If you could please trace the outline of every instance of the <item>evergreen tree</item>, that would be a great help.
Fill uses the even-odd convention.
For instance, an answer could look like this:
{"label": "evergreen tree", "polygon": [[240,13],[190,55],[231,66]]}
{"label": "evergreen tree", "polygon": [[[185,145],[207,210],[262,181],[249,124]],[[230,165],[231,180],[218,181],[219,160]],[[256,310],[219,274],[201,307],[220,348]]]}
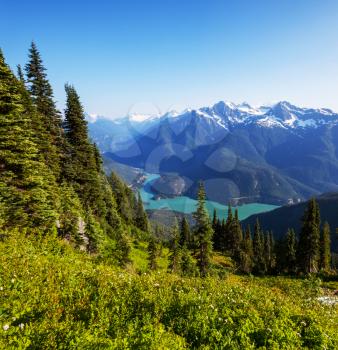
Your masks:
{"label": "evergreen tree", "polygon": [[266,270],[265,258],[264,253],[264,237],[260,227],[260,223],[259,222],[257,218],[257,220],[254,229],[253,243],[254,261],[254,267],[253,269],[254,273],[259,274],[265,274]]}
{"label": "evergreen tree", "polygon": [[181,257],[180,234],[176,218],[173,226],[172,229],[172,238],[170,248],[169,263],[169,267],[170,271],[174,273],[180,273]]}
{"label": "evergreen tree", "polygon": [[189,223],[185,217],[183,217],[181,221],[180,230],[180,245],[182,246],[186,245],[188,248],[190,244],[190,236],[191,236]]}
{"label": "evergreen tree", "polygon": [[274,244],[274,241],[272,232],[267,232],[264,237],[264,253],[266,270],[267,272],[272,273],[275,266]]}
{"label": "evergreen tree", "polygon": [[241,248],[239,266],[240,271],[246,273],[251,273],[253,266],[253,245],[251,235],[250,226],[247,226],[246,231],[245,229],[245,234],[244,238],[241,243]]}
{"label": "evergreen tree", "polygon": [[158,245],[154,237],[151,237],[151,238],[148,244],[148,266],[150,270],[155,270],[159,267],[158,266],[157,260],[159,252],[158,249]]}
{"label": "evergreen tree", "polygon": [[321,233],[320,246],[320,269],[324,271],[326,271],[330,270],[331,257],[330,248],[331,243],[330,240],[330,228],[329,223],[325,222]]}
{"label": "evergreen tree", "polygon": [[185,243],[181,249],[181,254],[180,269],[182,273],[182,275],[187,276],[194,276],[196,273],[196,265],[190,251],[189,250],[186,245]]}
{"label": "evergreen tree", "polygon": [[218,219],[217,216],[217,212],[215,208],[214,208],[213,212],[212,227],[214,231],[215,231]]}
{"label": "evergreen tree", "polygon": [[37,114],[21,82],[19,82],[6,64],[0,51],[0,179],[0,195],[3,214],[2,223],[4,228],[9,227],[33,227],[43,232],[55,229],[55,225],[57,216],[55,207],[58,200],[55,190],[55,181],[54,177],[44,163],[38,144],[38,138],[33,127],[33,121]]}
{"label": "evergreen tree", "polygon": [[205,204],[206,196],[203,184],[200,183],[198,194],[198,201],[197,208],[193,215],[196,222],[194,233],[196,237],[197,241],[197,257],[198,265],[200,272],[202,276],[206,276],[209,269],[212,252],[212,238],[213,234],[212,227],[207,210],[206,211]]}
{"label": "evergreen tree", "polygon": [[243,233],[242,235],[242,230],[238,216],[238,211],[236,208],[235,213],[235,215],[230,224],[228,230],[229,241],[228,245],[228,249],[230,253],[232,258],[237,262],[239,261],[240,249]]}
{"label": "evergreen tree", "polygon": [[288,274],[294,274],[296,271],[296,250],[297,244],[295,231],[293,229],[289,229],[287,232],[286,236],[285,253],[285,257],[286,269]]}
{"label": "evergreen tree", "polygon": [[[60,167],[61,155],[63,147],[63,138],[62,123],[60,114],[56,107],[53,97],[53,90],[47,78],[46,70],[44,66],[39,52],[34,42],[32,42],[29,52],[29,60],[25,67],[27,78],[27,85],[36,108],[39,115],[38,118],[42,120],[40,124],[39,120],[36,124],[40,126],[39,130],[37,130],[40,134],[40,141],[43,153],[47,164],[53,172],[56,177],[59,178],[61,169]],[[42,127],[39,125],[42,123]]]}
{"label": "evergreen tree", "polygon": [[213,233],[214,231],[213,238],[213,245],[214,249],[220,251],[222,250],[223,236],[222,225],[220,220],[217,216],[217,213],[215,208],[214,210],[212,223]]}
{"label": "evergreen tree", "polygon": [[231,234],[233,223],[233,217],[231,204],[229,203],[228,207],[228,211],[227,218],[225,222],[222,226],[222,238],[221,247],[223,252],[229,251],[231,247],[231,243],[232,239]]}
{"label": "evergreen tree", "polygon": [[26,82],[25,81],[24,75],[22,71],[21,65],[19,65],[21,64],[17,65],[17,76],[20,82],[21,82],[24,86]]}
{"label": "evergreen tree", "polygon": [[303,217],[303,223],[299,239],[297,254],[298,265],[301,272],[306,273],[312,273],[318,271],[318,265],[320,258],[320,217],[319,206],[314,198],[309,201]]}
{"label": "evergreen tree", "polygon": [[136,212],[136,219],[135,217],[136,226],[140,229],[146,232],[149,230],[149,225],[147,215],[144,209],[141,196],[139,192],[138,193],[137,205]]}
{"label": "evergreen tree", "polygon": [[92,145],[89,141],[88,136],[87,122],[85,120],[84,112],[78,94],[73,86],[66,85],[65,89],[67,96],[65,115],[65,120],[64,124],[66,137],[69,144],[69,151],[70,155],[69,159],[70,163],[66,165],[66,169],[65,173],[67,178],[72,184],[82,201],[85,208],[92,208],[94,215],[104,216],[106,210],[103,198],[104,194],[100,190],[102,187],[97,170],[97,166]]}
{"label": "evergreen tree", "polygon": [[[116,202],[117,206],[117,210],[120,215],[126,223],[133,223],[134,219],[134,200],[131,201],[131,196],[134,196],[132,192],[114,172],[112,172],[108,179],[109,183],[111,186]],[[99,154],[98,155],[99,162],[101,158]]]}

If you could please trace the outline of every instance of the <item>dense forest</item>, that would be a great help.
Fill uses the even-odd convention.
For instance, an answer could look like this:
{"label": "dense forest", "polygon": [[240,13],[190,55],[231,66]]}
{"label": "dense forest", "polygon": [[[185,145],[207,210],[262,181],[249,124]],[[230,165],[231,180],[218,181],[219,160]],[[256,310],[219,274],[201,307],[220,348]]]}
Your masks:
{"label": "dense forest", "polygon": [[164,227],[150,224],[139,194],[126,185],[115,173],[105,174],[99,150],[89,137],[84,110],[75,86],[65,84],[66,107],[62,114],[58,110],[42,59],[36,45],[32,43],[24,70],[18,64],[16,76],[5,62],[4,55],[0,52],[0,248],[1,255],[0,298],[1,347],[7,348],[135,348],[139,349],[210,348],[337,348],[338,341],[334,326],[337,319],[330,306],[320,305],[315,299],[322,291],[320,277],[327,281],[328,294],[336,274],[331,261],[329,224],[321,222],[318,204],[314,199],[309,201],[303,217],[300,233],[289,228],[282,240],[275,240],[272,232],[262,232],[259,221],[252,227],[242,227],[237,211],[229,207],[227,220],[219,220],[216,210],[211,220],[205,207],[206,196],[202,182],[199,187],[198,202],[192,226],[184,219],[173,222],[168,240],[162,240]]}

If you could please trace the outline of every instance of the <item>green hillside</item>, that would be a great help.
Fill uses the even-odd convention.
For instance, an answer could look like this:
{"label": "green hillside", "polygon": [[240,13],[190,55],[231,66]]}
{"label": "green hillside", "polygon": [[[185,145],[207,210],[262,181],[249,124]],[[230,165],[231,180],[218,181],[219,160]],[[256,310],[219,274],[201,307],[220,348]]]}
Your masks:
{"label": "green hillside", "polygon": [[228,274],[223,277],[191,278],[165,273],[164,260],[161,269],[154,273],[136,271],[146,271],[144,264],[145,255],[141,248],[136,249],[132,255],[133,262],[128,265],[127,270],[117,268],[98,261],[98,257],[74,250],[66,240],[53,237],[45,238],[29,237],[25,234],[13,233],[0,242],[0,348],[7,349],[202,349],[298,349],[302,348],[317,349],[336,349],[338,345],[336,327],[338,320],[337,306],[321,304],[318,300],[318,296],[332,293],[316,279],[301,280],[278,277],[263,278],[243,277]]}

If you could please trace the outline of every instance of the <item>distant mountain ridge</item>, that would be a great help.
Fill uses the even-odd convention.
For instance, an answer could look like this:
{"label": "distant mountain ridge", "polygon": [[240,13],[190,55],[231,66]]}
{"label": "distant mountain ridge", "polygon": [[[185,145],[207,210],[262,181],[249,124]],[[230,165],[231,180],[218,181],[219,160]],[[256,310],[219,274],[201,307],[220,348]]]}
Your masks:
{"label": "distant mountain ridge", "polygon": [[338,114],[329,109],[300,108],[285,101],[269,106],[253,107],[246,103],[238,104],[221,101],[212,106],[186,110],[182,112],[169,112],[162,115],[148,116],[133,115],[112,121],[97,118],[95,122],[88,125],[92,137],[106,157],[118,162],[144,169],[149,172],[177,175],[190,181],[185,194],[195,197],[198,180],[203,180],[206,184],[207,193],[210,199],[225,203],[230,200],[245,202],[257,201],[275,204],[282,204],[299,201],[320,193],[338,190]]}
{"label": "distant mountain ridge", "polygon": [[[273,230],[276,239],[283,238],[289,228],[294,228],[298,234],[301,230],[302,218],[307,206],[306,201],[295,205],[285,206],[266,213],[256,214],[242,221],[243,228],[247,225],[253,227],[257,219],[258,219],[263,230]],[[336,231],[338,227],[338,193],[327,193],[316,198],[320,207],[321,219],[322,225],[326,221],[328,222],[331,228],[331,246],[333,251],[337,253],[338,251],[338,243]]]}

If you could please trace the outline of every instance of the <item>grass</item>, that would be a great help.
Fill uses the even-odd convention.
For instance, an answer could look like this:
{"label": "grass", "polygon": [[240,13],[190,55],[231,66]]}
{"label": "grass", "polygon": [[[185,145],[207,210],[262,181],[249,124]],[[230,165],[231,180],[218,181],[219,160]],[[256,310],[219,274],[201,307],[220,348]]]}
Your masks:
{"label": "grass", "polygon": [[195,278],[185,278],[165,272],[167,250],[163,253],[160,270],[154,273],[146,273],[146,245],[142,243],[132,249],[133,268],[127,271],[97,262],[96,258],[73,250],[69,244],[56,238],[28,238],[16,232],[0,243],[0,348],[9,349],[250,349],[258,348],[263,349],[338,349],[337,326],[338,322],[337,307],[319,304],[316,297],[322,293],[320,279],[303,280],[278,277],[270,278],[244,277],[228,274],[224,278],[210,277],[205,279]]}

